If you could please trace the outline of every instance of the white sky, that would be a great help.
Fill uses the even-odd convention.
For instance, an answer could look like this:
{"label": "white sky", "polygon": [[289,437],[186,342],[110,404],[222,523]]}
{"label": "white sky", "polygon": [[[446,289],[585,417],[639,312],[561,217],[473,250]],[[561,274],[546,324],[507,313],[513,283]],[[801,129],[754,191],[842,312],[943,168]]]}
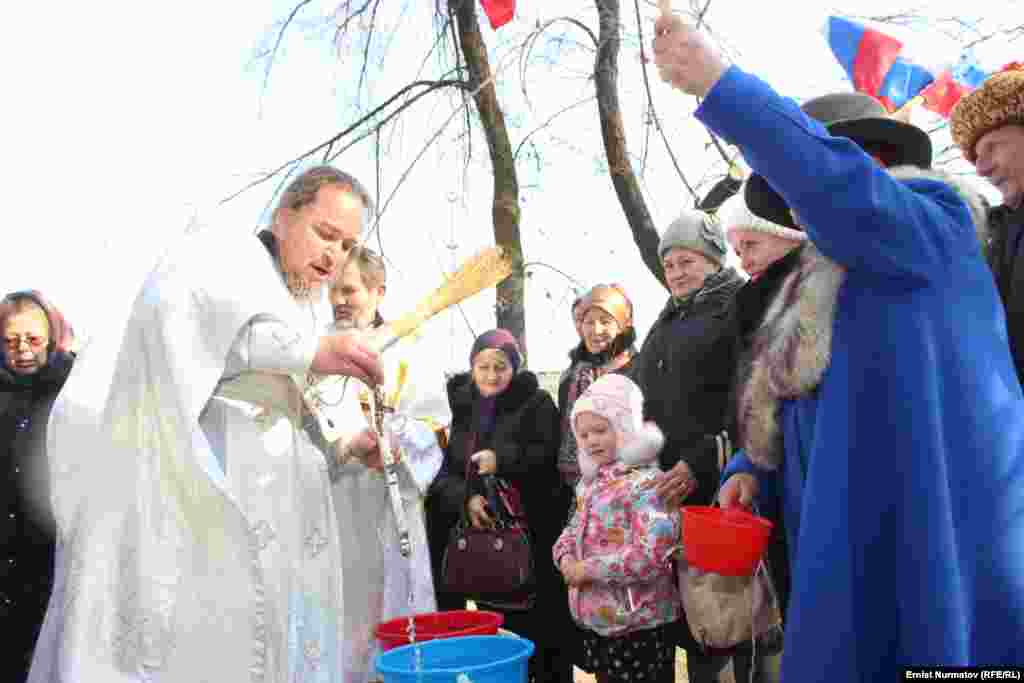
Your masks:
{"label": "white sky", "polygon": [[[354,58],[337,59],[327,42],[297,28],[290,35],[261,102],[262,68],[247,67],[256,44],[294,5],[286,0],[180,0],[172,4],[122,2],[22,4],[5,9],[0,45],[5,101],[0,118],[7,211],[3,222],[0,292],[36,287],[53,297],[78,328],[97,335],[117,330],[124,310],[165,239],[182,229],[191,210],[226,196],[253,174],[291,159],[353,120]],[[594,102],[579,106],[533,138],[542,151],[542,165],[519,163],[526,260],[545,262],[586,285],[613,280],[623,282],[634,300],[641,339],[667,296],[640,262],[603,163],[603,153]],[[400,315],[440,280],[442,270],[491,242],[489,162],[482,137],[473,136],[473,162],[463,175],[460,118],[456,118],[411,173],[382,221],[382,241],[393,268],[386,315]],[[819,32],[829,9],[807,10],[803,4],[715,0],[708,18],[742,66],[763,76],[785,94],[801,98],[849,87]],[[596,12],[589,0],[520,0],[516,20],[495,34],[485,25],[494,65],[507,64],[497,78],[514,145],[556,111],[594,92],[588,75],[593,53],[572,46],[539,45],[537,53],[553,57],[550,65],[535,60],[525,74],[532,108],[525,105],[513,49],[537,22],[572,14],[596,29]],[[527,292],[527,330],[533,369],[560,370],[575,339],[568,315],[569,282],[551,269],[536,268]],[[388,12],[404,6],[404,15],[381,14],[389,37],[384,69],[370,73],[369,99],[374,105],[413,77],[429,45],[431,0],[387,0]],[[421,99],[405,122],[381,136],[386,152],[379,191],[386,197],[426,142],[458,104],[453,92]],[[690,117],[694,101],[664,87],[651,72],[654,102],[689,180],[697,182],[716,156],[706,149],[707,135]],[[643,191],[657,226],[665,226],[688,200],[653,129]],[[639,158],[644,146],[644,96],[636,44],[629,41],[620,52],[620,94],[631,152]],[[460,315],[439,318],[429,337],[447,366],[464,368],[471,337]],[[273,180],[226,206],[223,222],[241,234],[256,226],[276,184]],[[893,31],[929,66],[957,55],[940,32]],[[376,190],[373,144],[363,143],[337,162]],[[493,294],[483,294],[464,308],[476,333],[493,326]],[[971,3],[974,14],[997,24],[1002,17],[1020,16],[1021,3],[987,1]],[[977,54],[990,69],[1014,58],[1013,44],[997,43]],[[930,16],[961,15],[963,3],[919,1],[916,6]],[[892,11],[892,2],[846,2],[860,13]],[[300,18],[311,21],[331,3],[313,3]],[[633,27],[633,2],[623,2],[623,22]],[[428,63],[423,78],[437,77],[437,60]],[[645,16],[654,17],[653,3],[643,1]],[[225,255],[225,277],[230,275],[230,255]],[[934,123],[924,112],[917,123]],[[575,29],[567,37],[587,40]]]}

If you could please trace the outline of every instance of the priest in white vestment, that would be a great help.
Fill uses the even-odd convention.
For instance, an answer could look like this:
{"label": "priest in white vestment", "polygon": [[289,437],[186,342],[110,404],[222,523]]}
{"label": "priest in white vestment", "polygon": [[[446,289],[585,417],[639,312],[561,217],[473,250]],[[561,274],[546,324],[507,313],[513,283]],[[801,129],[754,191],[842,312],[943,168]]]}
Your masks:
{"label": "priest in white vestment", "polygon": [[[431,358],[416,338],[406,338],[384,353],[385,436],[398,463],[398,482],[405,524],[411,540],[411,558],[401,556],[397,521],[391,507],[377,440],[373,428],[372,399],[368,386],[356,380],[328,377],[318,387],[325,416],[331,418],[335,440],[330,446],[343,464],[332,473],[334,500],[344,553],[343,588],[346,613],[345,643],[351,648],[352,673],[347,683],[366,683],[379,678],[372,664],[380,649],[374,633],[377,624],[399,617],[435,611],[436,607],[422,503],[427,490],[442,465],[443,455],[436,433],[451,421],[442,364]],[[338,326],[371,333],[384,323],[378,309],[386,290],[386,268],[380,256],[366,247],[356,247],[331,288],[330,296]]]}
{"label": "priest in white vestment", "polygon": [[294,180],[283,193],[270,230],[259,234],[228,234],[224,225],[187,235],[148,278],[134,304],[121,341],[84,350],[54,410],[48,437],[54,478],[53,499],[59,534],[56,584],[30,673],[30,683],[308,683],[337,683],[347,678],[343,573],[346,549],[341,546],[328,474],[331,464],[308,431],[303,392],[316,375],[343,374],[374,384],[383,378],[378,355],[348,334],[323,334],[332,317],[325,287],[360,237],[371,200],[355,179],[330,167],[313,167]]}

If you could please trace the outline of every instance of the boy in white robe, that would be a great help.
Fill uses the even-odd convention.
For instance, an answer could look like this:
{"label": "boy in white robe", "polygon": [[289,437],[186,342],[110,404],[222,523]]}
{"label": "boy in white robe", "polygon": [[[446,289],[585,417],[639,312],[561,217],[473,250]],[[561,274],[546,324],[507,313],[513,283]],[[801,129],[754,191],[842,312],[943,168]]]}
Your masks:
{"label": "boy in white robe", "polygon": [[[422,504],[426,492],[440,468],[443,457],[435,431],[450,421],[441,366],[422,353],[416,340],[405,339],[384,354],[386,411],[385,430],[398,464],[398,483],[413,554],[408,558],[401,556],[397,523],[392,509],[373,424],[372,401],[368,387],[359,381],[330,377],[318,386],[325,416],[332,420],[337,440],[329,446],[344,464],[332,472],[334,499],[344,554],[344,594],[346,609],[346,643],[351,649],[348,659],[353,664],[348,683],[366,683],[379,677],[374,670],[374,658],[380,650],[374,631],[380,623],[402,616],[435,611],[436,607]],[[384,261],[370,249],[358,247],[331,287],[330,297],[338,327],[369,333],[383,324],[378,308],[387,288]]]}

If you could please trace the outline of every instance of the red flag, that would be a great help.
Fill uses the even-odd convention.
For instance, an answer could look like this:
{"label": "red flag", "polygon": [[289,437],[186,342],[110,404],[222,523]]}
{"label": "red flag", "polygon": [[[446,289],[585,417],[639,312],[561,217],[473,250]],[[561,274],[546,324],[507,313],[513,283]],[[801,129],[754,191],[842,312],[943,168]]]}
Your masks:
{"label": "red flag", "polygon": [[486,14],[493,29],[496,30],[506,24],[513,18],[515,10],[515,0],[480,0],[482,6]]}
{"label": "red flag", "polygon": [[926,108],[939,114],[945,118],[948,118],[953,108],[965,92],[965,88],[955,81],[951,72],[947,69],[940,73],[932,83],[920,93]]}

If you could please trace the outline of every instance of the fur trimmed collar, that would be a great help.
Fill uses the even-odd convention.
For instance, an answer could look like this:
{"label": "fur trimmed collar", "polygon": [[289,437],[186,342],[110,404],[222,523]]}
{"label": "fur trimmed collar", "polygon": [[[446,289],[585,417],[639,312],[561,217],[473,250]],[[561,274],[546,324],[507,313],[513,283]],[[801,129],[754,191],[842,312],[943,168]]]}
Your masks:
{"label": "fur trimmed collar", "polygon": [[[534,396],[540,387],[539,382],[535,374],[526,370],[522,370],[514,375],[507,389],[496,397],[495,408],[496,414],[500,415],[513,412],[521,407]],[[448,380],[446,388],[453,416],[459,413],[472,414],[474,403],[481,398],[469,372],[463,372],[453,376]]]}
{"label": "fur trimmed collar", "polygon": [[[746,371],[740,379],[737,407],[738,440],[752,462],[772,470],[781,463],[783,453],[781,432],[778,421],[780,402],[809,394],[817,388],[831,360],[832,331],[838,292],[845,278],[845,269],[820,253],[813,244],[808,243],[801,254],[797,265],[783,280],[764,316],[763,321],[754,338]],[[969,207],[979,240],[985,244],[985,210],[978,194],[951,176],[912,167],[890,168],[890,173],[899,180],[930,179],[945,183],[957,190]]]}

